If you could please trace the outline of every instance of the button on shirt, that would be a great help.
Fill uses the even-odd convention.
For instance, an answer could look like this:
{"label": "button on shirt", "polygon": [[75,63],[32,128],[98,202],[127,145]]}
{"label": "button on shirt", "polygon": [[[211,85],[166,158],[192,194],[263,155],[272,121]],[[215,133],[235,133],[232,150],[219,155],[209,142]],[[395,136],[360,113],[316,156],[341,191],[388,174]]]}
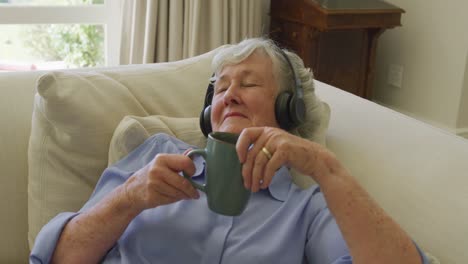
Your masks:
{"label": "button on shirt", "polygon": [[[201,191],[199,200],[183,200],[172,204],[145,210],[132,221],[120,238],[103,259],[103,263],[234,263],[289,263],[352,263],[346,244],[335,221],[329,212],[322,194],[317,186],[302,190],[292,184],[289,172],[286,168],[281,168],[274,177],[268,189],[253,193],[245,210],[240,216],[225,216],[209,211],[205,194]],[[44,226],[38,235],[30,257],[30,263],[49,263],[62,229],[69,220],[96,203],[115,188],[126,181],[133,173],[147,164],[159,153],[182,153],[191,146],[165,134],[159,134],[152,137],[122,160],[105,170],[90,199],[78,213],[61,213]],[[204,183],[204,161],[200,158],[195,158],[196,172],[192,179],[199,183]]]}

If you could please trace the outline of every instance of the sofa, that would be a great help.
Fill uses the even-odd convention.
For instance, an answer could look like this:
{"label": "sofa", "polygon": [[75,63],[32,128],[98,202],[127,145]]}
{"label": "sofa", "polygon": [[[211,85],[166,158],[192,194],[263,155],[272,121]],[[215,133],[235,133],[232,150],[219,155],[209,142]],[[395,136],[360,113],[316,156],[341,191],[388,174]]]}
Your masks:
{"label": "sofa", "polygon": [[[122,155],[115,148],[127,144],[117,131],[125,131],[127,139],[142,137],[161,131],[168,131],[181,138],[190,138],[197,128],[197,120],[210,72],[210,60],[217,50],[196,57],[176,62],[56,72],[33,72],[0,73],[0,149],[0,167],[2,171],[0,178],[0,263],[27,263],[29,251],[41,226],[60,210],[77,210],[89,195],[103,168]],[[316,95],[328,104],[331,113],[324,132],[326,146],[334,153],[386,211],[403,227],[425,252],[434,257],[433,261],[447,264],[466,263],[468,259],[468,146],[467,140],[321,82],[315,81]],[[135,124],[143,127],[135,134]],[[177,127],[182,127],[187,131],[178,133]],[[131,149],[137,140],[126,147]],[[193,144],[203,145],[203,140]],[[148,134],[142,136],[142,129]]]}

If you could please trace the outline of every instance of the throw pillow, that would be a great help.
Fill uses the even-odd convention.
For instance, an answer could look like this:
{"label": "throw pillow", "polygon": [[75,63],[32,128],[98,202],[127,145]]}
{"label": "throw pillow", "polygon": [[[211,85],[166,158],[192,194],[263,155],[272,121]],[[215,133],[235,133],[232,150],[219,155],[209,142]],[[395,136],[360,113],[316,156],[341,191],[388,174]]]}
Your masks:
{"label": "throw pillow", "polygon": [[199,118],[177,118],[155,115],[157,116],[136,117],[138,116],[126,116],[117,127],[112,137],[109,149],[109,155],[108,165],[111,165],[126,156],[137,147],[143,143],[149,136],[159,133],[165,133],[175,137],[189,144],[202,148],[206,147],[206,140],[199,127]]}
{"label": "throw pillow", "polygon": [[36,236],[44,224],[57,214],[64,211],[77,211],[87,201],[100,175],[107,165],[109,144],[115,129],[124,116],[129,115],[145,116],[159,114],[180,117],[189,117],[198,116],[211,72],[211,59],[218,49],[202,55],[176,62],[141,65],[123,66],[114,69],[110,68],[85,72],[70,71],[52,72],[43,75],[37,82],[37,92],[34,103],[32,123],[28,154],[29,163],[28,174],[28,218],[29,230],[28,234],[29,246],[32,247]]}

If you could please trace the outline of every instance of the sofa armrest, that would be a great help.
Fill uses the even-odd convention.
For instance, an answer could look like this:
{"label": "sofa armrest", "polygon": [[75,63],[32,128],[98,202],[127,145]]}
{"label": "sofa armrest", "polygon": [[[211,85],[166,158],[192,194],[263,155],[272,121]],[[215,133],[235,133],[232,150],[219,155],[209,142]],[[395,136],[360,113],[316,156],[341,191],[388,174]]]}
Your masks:
{"label": "sofa armrest", "polygon": [[468,258],[466,234],[468,234],[468,174],[468,143],[465,139],[346,92],[317,81],[316,89],[319,96],[331,106],[331,116],[329,130],[327,136],[327,145],[390,215],[395,218],[417,243],[424,249],[440,259],[441,263],[464,263]]}

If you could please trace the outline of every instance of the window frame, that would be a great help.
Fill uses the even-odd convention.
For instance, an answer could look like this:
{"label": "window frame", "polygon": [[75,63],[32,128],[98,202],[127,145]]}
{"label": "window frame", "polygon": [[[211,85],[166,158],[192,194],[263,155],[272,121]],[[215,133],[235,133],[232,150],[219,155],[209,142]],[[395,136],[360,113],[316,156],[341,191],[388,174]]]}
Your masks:
{"label": "window frame", "polygon": [[65,6],[42,6],[20,5],[0,5],[0,25],[5,24],[98,24],[103,25],[105,34],[105,60],[106,66],[115,66],[119,65],[121,34],[121,16],[122,0],[104,0],[104,4]]}

